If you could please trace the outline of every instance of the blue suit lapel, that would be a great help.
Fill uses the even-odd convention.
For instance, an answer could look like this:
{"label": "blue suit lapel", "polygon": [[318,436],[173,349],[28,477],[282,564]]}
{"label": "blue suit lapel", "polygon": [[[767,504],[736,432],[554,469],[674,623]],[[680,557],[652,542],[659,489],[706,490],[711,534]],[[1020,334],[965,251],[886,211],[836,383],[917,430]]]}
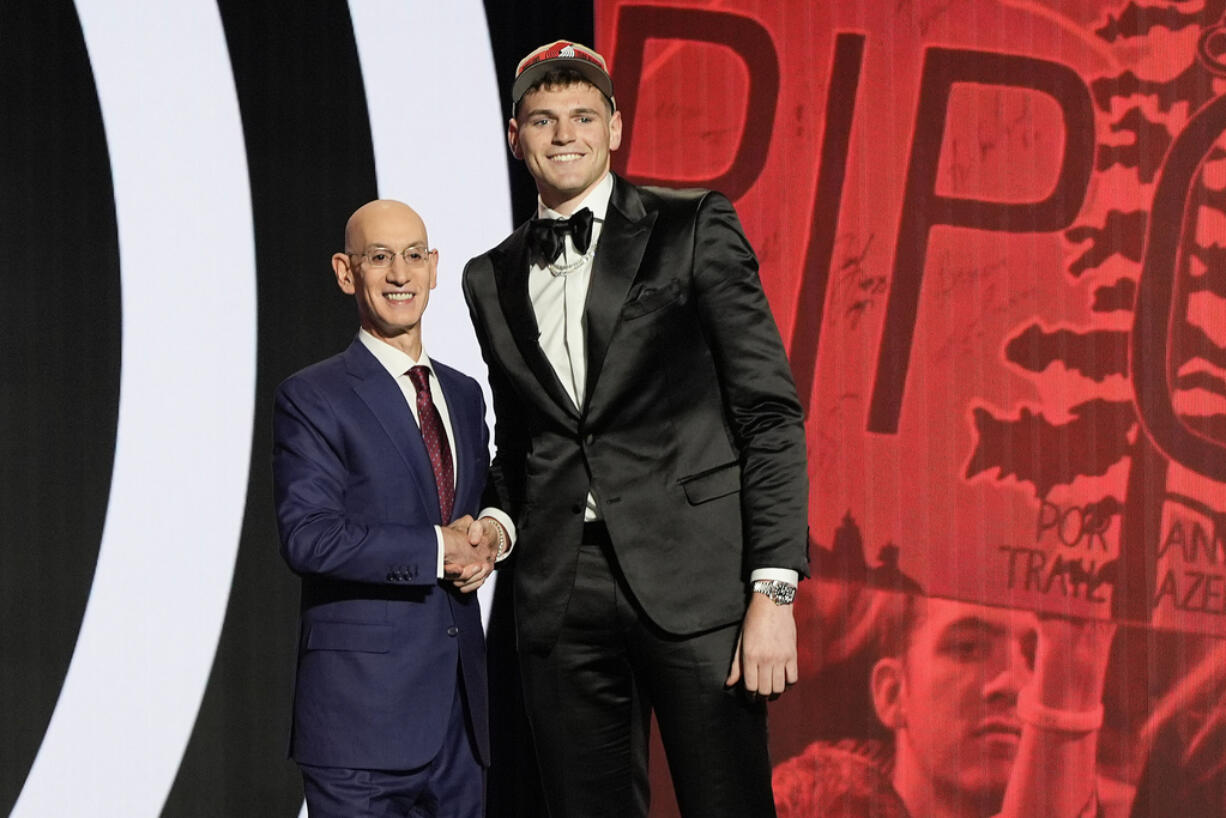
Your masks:
{"label": "blue suit lapel", "polygon": [[360,342],[355,340],[345,353],[346,364],[353,379],[353,389],[372,412],[404,462],[412,477],[418,499],[434,521],[438,523],[439,515],[437,492],[433,474],[419,428],[405,400],[403,392],[389,374]]}

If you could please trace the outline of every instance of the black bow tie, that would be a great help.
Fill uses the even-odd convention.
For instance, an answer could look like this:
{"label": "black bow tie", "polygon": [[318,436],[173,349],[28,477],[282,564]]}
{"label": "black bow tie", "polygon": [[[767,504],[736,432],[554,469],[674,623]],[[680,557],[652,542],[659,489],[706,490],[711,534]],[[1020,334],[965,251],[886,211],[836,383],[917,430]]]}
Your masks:
{"label": "black bow tie", "polygon": [[567,219],[534,219],[529,223],[527,239],[530,251],[546,263],[554,263],[561,254],[564,247],[566,235],[570,235],[577,251],[581,254],[586,253],[590,245],[592,228],[594,217],[589,208],[583,208]]}

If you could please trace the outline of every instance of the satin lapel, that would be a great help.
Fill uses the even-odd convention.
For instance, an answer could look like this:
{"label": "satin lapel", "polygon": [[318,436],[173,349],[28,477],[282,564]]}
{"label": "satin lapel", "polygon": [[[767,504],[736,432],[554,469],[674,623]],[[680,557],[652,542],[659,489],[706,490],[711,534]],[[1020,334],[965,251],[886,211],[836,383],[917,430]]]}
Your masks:
{"label": "satin lapel", "polygon": [[636,190],[621,179],[615,176],[615,184],[597,247],[585,310],[586,337],[588,362],[585,391],[586,403],[590,404],[612,335],[629,289],[636,276],[657,215],[646,211]]}
{"label": "satin lapel", "polygon": [[570,416],[577,419],[578,413],[540,346],[540,332],[529,295],[528,286],[529,263],[525,238],[526,224],[517,229],[503,252],[495,251],[491,256],[500,304],[512,335],[521,354],[540,384],[555,402]]}
{"label": "satin lapel", "polygon": [[346,354],[348,368],[354,380],[353,389],[373,413],[411,473],[419,500],[437,522],[439,507],[433,473],[420,431],[402,392],[394,380],[361,343],[355,341]]}

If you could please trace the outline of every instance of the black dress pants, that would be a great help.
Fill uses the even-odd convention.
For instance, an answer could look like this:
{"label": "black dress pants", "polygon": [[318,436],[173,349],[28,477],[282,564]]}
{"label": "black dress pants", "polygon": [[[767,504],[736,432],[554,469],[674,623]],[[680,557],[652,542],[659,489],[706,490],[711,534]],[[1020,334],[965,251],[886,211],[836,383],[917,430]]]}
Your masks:
{"label": "black dress pants", "polygon": [[686,818],[774,818],[765,702],[750,702],[741,690],[724,688],[741,623],[683,638],[665,633],[648,621],[631,597],[601,524],[588,524],[580,551],[576,578],[561,634],[549,654],[521,653],[524,693],[551,818],[645,818],[648,813],[648,735],[652,710],[656,714],[681,814]]}

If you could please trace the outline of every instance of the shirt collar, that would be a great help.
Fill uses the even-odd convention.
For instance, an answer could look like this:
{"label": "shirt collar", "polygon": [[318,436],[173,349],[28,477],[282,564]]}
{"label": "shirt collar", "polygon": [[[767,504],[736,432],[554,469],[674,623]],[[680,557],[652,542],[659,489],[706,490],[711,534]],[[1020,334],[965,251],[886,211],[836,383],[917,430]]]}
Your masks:
{"label": "shirt collar", "polygon": [[[585,207],[591,210],[596,220],[604,220],[613,188],[613,173],[607,173],[601,181],[571,212],[577,212]],[[551,219],[564,219],[566,216],[546,206],[538,197],[538,218]]]}
{"label": "shirt collar", "polygon": [[359,330],[358,338],[386,370],[395,378],[405,374],[412,367],[418,365],[425,365],[433,372],[431,363],[423,348],[421,358],[417,361],[399,349],[375,337],[363,328]]}

